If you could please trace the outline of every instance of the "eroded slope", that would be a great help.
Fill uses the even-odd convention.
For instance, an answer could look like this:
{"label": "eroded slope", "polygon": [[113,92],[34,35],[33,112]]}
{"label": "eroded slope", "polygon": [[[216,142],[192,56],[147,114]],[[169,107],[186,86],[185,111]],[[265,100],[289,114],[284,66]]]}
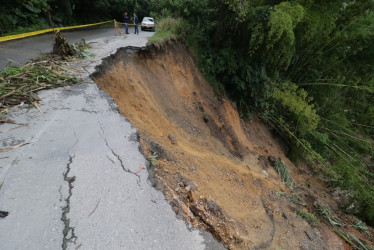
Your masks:
{"label": "eroded slope", "polygon": [[[341,240],[323,220],[318,227],[313,227],[296,215],[299,208],[313,212],[315,201],[338,211],[337,204],[330,198],[329,191],[318,178],[313,176],[306,170],[297,169],[285,156],[281,145],[258,119],[248,122],[241,120],[236,110],[231,103],[215,94],[196,66],[193,57],[184,47],[177,45],[166,50],[128,48],[119,50],[113,57],[107,58],[94,76],[96,83],[113,97],[120,110],[140,132],[140,139],[145,155],[149,157],[159,188],[163,191],[178,215],[193,225],[209,231],[228,248],[273,249],[344,249],[348,246]],[[292,195],[289,188],[284,185],[272,166],[275,158],[281,159],[289,168],[294,179]],[[301,202],[294,202],[288,197],[297,197]]]}

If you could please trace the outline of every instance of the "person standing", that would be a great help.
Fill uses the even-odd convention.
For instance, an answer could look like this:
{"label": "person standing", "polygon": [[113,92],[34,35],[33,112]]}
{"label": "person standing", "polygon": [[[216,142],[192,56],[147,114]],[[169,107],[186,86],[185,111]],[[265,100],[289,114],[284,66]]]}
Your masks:
{"label": "person standing", "polygon": [[125,28],[126,34],[129,34],[128,29],[129,20],[129,16],[128,16],[127,12],[125,12],[123,18],[124,18]]}
{"label": "person standing", "polygon": [[133,19],[134,23],[135,30],[134,34],[139,34],[138,28],[137,23],[138,25],[138,18],[135,12],[134,15],[134,21]]}

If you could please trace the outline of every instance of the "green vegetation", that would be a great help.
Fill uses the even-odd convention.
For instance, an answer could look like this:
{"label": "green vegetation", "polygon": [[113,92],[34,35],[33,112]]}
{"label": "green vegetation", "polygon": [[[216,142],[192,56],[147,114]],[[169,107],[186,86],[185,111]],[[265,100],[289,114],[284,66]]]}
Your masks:
{"label": "green vegetation", "polygon": [[367,232],[368,230],[368,228],[366,224],[362,221],[358,219],[356,219],[355,222],[355,224],[353,224],[354,228],[356,228],[358,231],[363,232]]}
{"label": "green vegetation", "polygon": [[285,165],[280,159],[276,159],[275,163],[274,164],[274,168],[280,176],[282,180],[287,186],[291,188],[292,186],[292,179],[290,174],[289,171]]}
{"label": "green vegetation", "polygon": [[40,90],[70,85],[80,82],[75,77],[69,76],[62,72],[75,71],[75,69],[70,68],[65,62],[58,60],[48,57],[41,58],[33,62],[28,63],[23,66],[7,66],[0,74],[0,109],[3,110],[9,106],[18,105],[22,103],[26,103],[31,104],[36,101],[39,101],[38,96],[34,93]]}
{"label": "green vegetation", "polygon": [[[364,249],[366,250],[373,249],[369,246],[363,241],[359,239],[354,235],[346,230],[345,229],[346,225],[342,222],[340,221],[332,215],[330,210],[327,208],[319,204],[315,204],[318,208],[320,214],[325,217],[333,228],[336,233],[340,236],[355,249]],[[366,224],[356,218],[356,225],[352,225],[358,230],[362,232],[366,232],[367,230]]]}
{"label": "green vegetation", "polygon": [[[60,87],[62,87],[79,83],[79,81],[76,77],[72,76],[71,72],[77,72],[78,70],[69,66],[67,61],[63,60],[55,54],[47,54],[33,61],[21,66],[7,66],[0,74],[0,110],[6,112],[7,107],[22,104],[32,104],[37,107],[36,102],[40,100],[36,93],[38,90]],[[65,43],[65,46],[69,46],[73,55],[68,57],[66,56],[62,56],[63,58],[72,59],[79,57],[89,57],[93,54],[84,51],[91,47],[83,40],[71,45],[66,42],[62,36],[61,36]]]}
{"label": "green vegetation", "polygon": [[343,225],[344,224],[332,215],[330,210],[327,208],[321,205],[317,205],[319,210],[319,213],[326,218],[333,227],[342,227]]}
{"label": "green vegetation", "polygon": [[282,192],[278,190],[275,191],[276,196],[283,198],[285,198],[290,201],[297,205],[302,206],[306,206],[307,204],[303,198],[296,194],[289,194]]}
{"label": "green vegetation", "polygon": [[243,0],[201,0],[151,1],[156,20],[167,17],[182,18],[184,29],[180,36],[195,54],[200,68],[215,90],[231,99],[241,113],[241,117],[250,119],[255,113],[271,126],[289,145],[290,150],[288,155],[296,162],[309,162],[316,174],[323,174],[328,185],[341,188],[350,194],[350,201],[345,210],[358,216],[370,225],[374,225],[374,45],[374,1],[370,0],[288,0]]}
{"label": "green vegetation", "polygon": [[157,157],[158,157],[157,153],[153,153],[152,155],[148,156],[148,161],[150,162],[151,166],[158,166],[159,162],[158,164]]}
{"label": "green vegetation", "polygon": [[315,226],[319,224],[319,220],[316,218],[314,214],[310,213],[305,210],[301,209],[298,210],[298,215],[302,218],[306,220],[310,225]]}
{"label": "green vegetation", "polygon": [[183,32],[184,24],[180,18],[175,18],[167,17],[162,19],[158,22],[156,27],[157,31],[150,39],[149,42],[150,44],[159,45],[166,44],[177,39],[182,37]]}

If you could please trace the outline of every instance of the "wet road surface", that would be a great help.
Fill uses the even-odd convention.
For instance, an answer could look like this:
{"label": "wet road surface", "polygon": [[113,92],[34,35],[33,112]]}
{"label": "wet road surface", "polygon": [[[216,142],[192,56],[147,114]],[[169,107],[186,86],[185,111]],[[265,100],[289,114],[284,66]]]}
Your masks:
{"label": "wet road surface", "polygon": [[[32,59],[37,57],[42,53],[47,53],[52,51],[53,43],[53,33],[48,33],[46,34],[20,39],[3,42],[0,43],[0,70],[3,70],[6,65],[12,65],[23,64]],[[100,29],[78,30],[66,31],[62,31],[62,33],[69,43],[73,43],[79,41],[83,38],[87,41],[101,38],[105,37],[109,37],[114,35],[114,28],[102,28]],[[129,32],[132,32],[132,28],[131,26]]]}

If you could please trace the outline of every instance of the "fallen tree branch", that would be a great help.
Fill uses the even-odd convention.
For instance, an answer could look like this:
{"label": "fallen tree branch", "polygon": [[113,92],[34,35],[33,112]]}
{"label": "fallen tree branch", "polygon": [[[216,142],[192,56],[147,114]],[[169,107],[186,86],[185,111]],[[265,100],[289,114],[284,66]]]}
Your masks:
{"label": "fallen tree branch", "polygon": [[22,124],[16,127],[5,130],[0,130],[0,133],[4,133],[7,132],[20,128],[27,126],[27,124]]}
{"label": "fallen tree branch", "polygon": [[23,143],[9,147],[2,149],[0,149],[0,153],[2,153],[18,148],[28,144],[29,144],[39,141],[37,140],[33,141]]}
{"label": "fallen tree branch", "polygon": [[0,123],[5,123],[16,124],[20,124],[12,120],[8,119],[0,119]]}
{"label": "fallen tree branch", "polygon": [[43,112],[37,103],[38,102],[32,102],[32,103],[38,110],[41,114],[45,114]]}
{"label": "fallen tree branch", "polygon": [[93,210],[89,215],[90,216],[94,213],[98,206],[101,200],[101,197]]}

